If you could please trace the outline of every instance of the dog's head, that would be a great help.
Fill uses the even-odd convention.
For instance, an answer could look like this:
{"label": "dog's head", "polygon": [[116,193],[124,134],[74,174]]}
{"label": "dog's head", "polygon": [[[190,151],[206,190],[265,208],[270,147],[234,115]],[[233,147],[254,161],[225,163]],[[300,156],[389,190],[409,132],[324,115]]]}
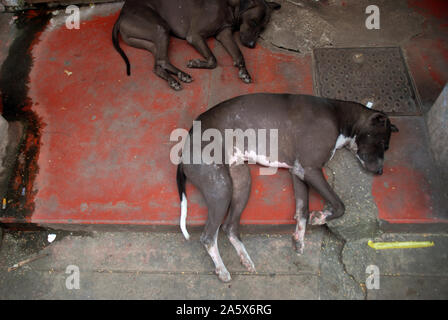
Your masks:
{"label": "dog's head", "polygon": [[254,48],[259,35],[263,30],[269,21],[272,11],[280,9],[281,5],[277,3],[273,2],[268,2],[264,0],[240,0],[239,8],[240,28],[240,38],[243,45],[250,48]]}
{"label": "dog's head", "polygon": [[356,156],[366,170],[375,174],[381,175],[383,171],[384,153],[388,150],[390,138],[392,132],[398,132],[398,128],[390,122],[389,118],[383,112],[375,112],[367,118],[367,119],[359,129],[355,142],[357,147]]}

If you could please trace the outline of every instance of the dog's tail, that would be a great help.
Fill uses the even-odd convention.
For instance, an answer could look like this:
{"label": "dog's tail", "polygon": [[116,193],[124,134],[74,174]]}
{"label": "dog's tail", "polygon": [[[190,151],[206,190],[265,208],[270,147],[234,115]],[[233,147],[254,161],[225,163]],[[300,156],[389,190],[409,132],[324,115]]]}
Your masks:
{"label": "dog's tail", "polygon": [[186,181],[186,177],[183,170],[182,163],[178,165],[176,178],[179,195],[181,202],[181,208],[180,227],[183,234],[188,241],[190,236],[186,228],[187,208],[187,202],[185,186]]}
{"label": "dog's tail", "polygon": [[119,44],[118,34],[119,30],[120,22],[120,17],[119,17],[116,22],[113,28],[112,35],[112,41],[115,48],[122,57],[124,60],[126,64],[127,75],[130,76],[130,63],[125,53],[121,48]]}

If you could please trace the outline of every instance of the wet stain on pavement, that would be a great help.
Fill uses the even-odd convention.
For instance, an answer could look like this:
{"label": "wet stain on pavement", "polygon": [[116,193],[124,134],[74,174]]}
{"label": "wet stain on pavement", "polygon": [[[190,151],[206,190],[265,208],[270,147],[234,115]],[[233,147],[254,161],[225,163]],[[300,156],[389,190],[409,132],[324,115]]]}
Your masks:
{"label": "wet stain on pavement", "polygon": [[17,36],[11,46],[8,55],[1,68],[0,75],[1,109],[4,117],[8,122],[19,121],[24,125],[24,132],[13,174],[10,179],[7,196],[8,202],[7,208],[2,214],[13,215],[20,220],[30,216],[34,209],[34,197],[33,182],[38,171],[37,160],[38,158],[42,125],[41,119],[31,110],[32,102],[28,95],[29,74],[34,60],[31,55],[31,49],[36,42],[39,34],[47,24],[51,15],[45,11],[29,10],[19,13],[15,21],[17,30]]}

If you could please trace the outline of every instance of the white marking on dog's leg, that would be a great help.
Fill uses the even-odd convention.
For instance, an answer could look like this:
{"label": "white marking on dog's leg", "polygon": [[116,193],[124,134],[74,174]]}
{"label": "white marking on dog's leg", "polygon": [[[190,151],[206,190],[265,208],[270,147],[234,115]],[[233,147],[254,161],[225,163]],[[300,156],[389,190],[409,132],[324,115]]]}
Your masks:
{"label": "white marking on dog's leg", "polygon": [[358,154],[356,154],[356,158],[360,161],[361,165],[365,168],[365,163],[360,157]]}
{"label": "white marking on dog's leg", "polygon": [[304,205],[303,200],[297,198],[296,203],[296,213],[294,217],[294,218],[297,222],[294,234],[293,235],[293,242],[295,250],[297,254],[303,254],[304,248],[304,239],[306,228],[306,220],[307,220],[303,215],[303,211]]}
{"label": "white marking on dog's leg", "polygon": [[358,147],[356,141],[356,134],[349,142],[349,149],[356,154],[358,150]]}
{"label": "white marking on dog's leg", "polygon": [[309,220],[309,224],[312,225],[322,225],[327,223],[326,219],[327,217],[332,215],[333,214],[332,212],[328,210],[323,210],[325,211],[314,211],[310,212]]}
{"label": "white marking on dog's leg", "polygon": [[304,179],[305,174],[305,170],[302,166],[297,159],[296,159],[292,168],[290,168],[290,172],[298,177],[302,180]]}
{"label": "white marking on dog's leg", "polygon": [[180,227],[183,234],[187,241],[188,240],[190,236],[186,228],[187,209],[187,199],[185,193],[182,193],[181,210]]}
{"label": "white marking on dog's leg", "polygon": [[230,242],[231,242],[240,258],[241,263],[244,265],[249,272],[256,272],[254,264],[251,259],[245,248],[244,244],[234,235],[230,235],[229,238]]}
{"label": "white marking on dog's leg", "polygon": [[218,229],[212,243],[209,247],[206,246],[207,251],[210,256],[212,259],[215,265],[215,271],[218,276],[219,279],[224,282],[228,282],[232,280],[230,274],[224,264],[221,257],[218,249],[217,240],[218,235],[219,231],[219,227]]}
{"label": "white marking on dog's leg", "polygon": [[306,228],[306,218],[302,217],[298,219],[297,218],[297,222],[295,231],[293,235],[294,243],[297,254],[303,254],[304,248],[304,239]]}

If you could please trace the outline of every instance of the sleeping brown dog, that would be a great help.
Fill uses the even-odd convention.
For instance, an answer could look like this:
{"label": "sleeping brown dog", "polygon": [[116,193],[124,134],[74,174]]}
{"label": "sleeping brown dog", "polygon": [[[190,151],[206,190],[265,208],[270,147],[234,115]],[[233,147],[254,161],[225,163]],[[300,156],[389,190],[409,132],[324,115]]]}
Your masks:
{"label": "sleeping brown dog", "polygon": [[170,34],[186,40],[203,56],[204,60],[194,59],[188,62],[187,67],[211,69],[217,67],[217,61],[206,42],[206,38],[215,37],[222,44],[231,56],[238,71],[239,78],[245,83],[250,83],[252,80],[245,66],[245,62],[240,50],[233,37],[233,31],[240,29],[240,41],[245,47],[253,48],[260,33],[269,21],[272,11],[280,8],[279,4],[262,0],[126,0],[119,17],[114,26],[112,39],[114,46],[124,59],[127,67],[127,74],[130,75],[130,63],[124,52],[119,45],[118,34],[120,34],[124,42],[131,46],[148,50],[155,56],[154,71],[158,76],[167,81],[170,87],[175,90],[183,89],[178,80],[188,83],[192,81],[192,77],[171,64],[168,57],[168,48]]}

